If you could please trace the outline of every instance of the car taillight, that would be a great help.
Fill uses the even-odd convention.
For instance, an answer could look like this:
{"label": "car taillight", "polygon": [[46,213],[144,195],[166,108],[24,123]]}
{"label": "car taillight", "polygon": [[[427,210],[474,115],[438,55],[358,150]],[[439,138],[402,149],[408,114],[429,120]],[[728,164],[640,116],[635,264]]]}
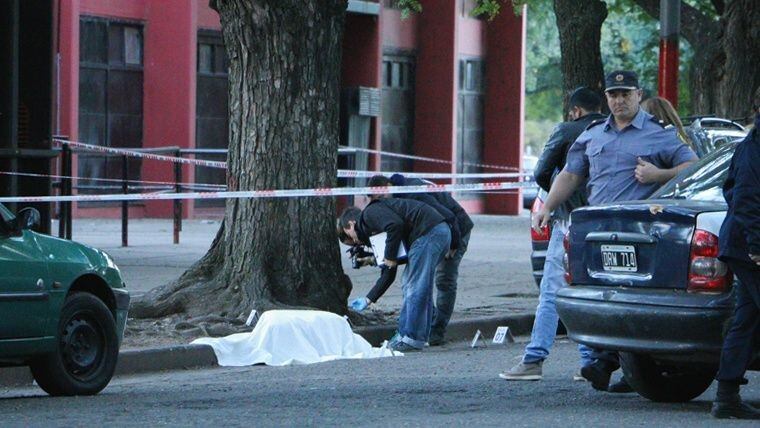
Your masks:
{"label": "car taillight", "polygon": [[570,244],[569,240],[570,232],[568,231],[565,235],[563,239],[563,246],[565,251],[563,256],[564,278],[568,285],[572,283],[572,275],[570,272],[570,266],[569,262],[570,258]]}
{"label": "car taillight", "polygon": [[[540,228],[538,232],[531,227],[531,240],[535,242],[535,241],[544,242],[550,240],[551,232],[550,226],[547,225]],[[531,219],[538,212],[540,211],[543,206],[543,202],[538,196],[534,202],[531,208]]]}
{"label": "car taillight", "polygon": [[731,285],[733,276],[726,264],[717,258],[719,251],[717,236],[705,230],[697,229],[694,233],[691,244],[689,269],[687,290],[694,292],[723,292]]}

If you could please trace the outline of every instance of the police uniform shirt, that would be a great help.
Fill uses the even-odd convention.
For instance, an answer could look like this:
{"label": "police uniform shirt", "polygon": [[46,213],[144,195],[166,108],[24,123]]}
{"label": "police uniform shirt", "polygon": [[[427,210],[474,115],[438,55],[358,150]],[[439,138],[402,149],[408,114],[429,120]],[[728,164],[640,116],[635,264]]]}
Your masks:
{"label": "police uniform shirt", "polygon": [[589,205],[598,205],[611,202],[646,199],[663,183],[641,183],[634,177],[638,158],[651,163],[661,169],[668,169],[689,161],[696,161],[698,158],[694,152],[678,138],[674,128],[666,129],[655,120],[653,116],[640,109],[630,124],[622,130],[617,130],[612,114],[603,122],[590,125],[576,140],[568,152],[565,171],[588,179],[587,184]]}

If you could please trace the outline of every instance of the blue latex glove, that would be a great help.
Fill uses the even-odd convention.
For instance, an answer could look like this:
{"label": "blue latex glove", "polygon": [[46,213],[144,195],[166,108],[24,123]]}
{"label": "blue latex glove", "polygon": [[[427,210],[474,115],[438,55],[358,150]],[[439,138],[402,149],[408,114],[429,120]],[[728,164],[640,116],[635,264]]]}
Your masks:
{"label": "blue latex glove", "polygon": [[350,307],[354,310],[360,312],[367,308],[369,306],[370,302],[368,298],[364,297],[360,297],[350,302]]}

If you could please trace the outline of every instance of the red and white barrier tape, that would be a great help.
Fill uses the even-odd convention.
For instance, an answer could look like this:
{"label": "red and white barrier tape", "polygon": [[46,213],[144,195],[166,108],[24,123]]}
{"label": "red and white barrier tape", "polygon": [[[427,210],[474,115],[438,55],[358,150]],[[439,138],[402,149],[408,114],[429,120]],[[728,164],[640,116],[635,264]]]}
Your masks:
{"label": "red and white barrier tape", "polygon": [[113,148],[60,139],[54,139],[55,142],[90,151],[115,154],[148,159],[194,165],[225,169],[227,166],[226,162],[184,158],[180,157],[161,155],[131,150]]}
{"label": "red and white barrier tape", "polygon": [[274,198],[357,195],[380,194],[428,193],[443,192],[470,192],[515,189],[535,186],[533,183],[521,182],[494,182],[490,183],[456,184],[390,187],[386,186],[376,187],[357,187],[335,188],[297,189],[215,192],[175,193],[127,194],[49,196],[0,197],[0,203],[39,202],[123,201],[146,200],[208,199]]}
{"label": "red and white barrier tape", "polygon": [[225,188],[226,184],[217,184],[197,183],[181,182],[177,183],[173,182],[142,180],[130,180],[101,178],[96,178],[72,176],[49,174],[26,173],[18,172],[0,171],[0,175],[18,176],[27,177],[44,178],[67,179],[82,181],[122,183],[126,181],[127,183],[150,184],[170,186],[174,187],[177,185],[184,187],[210,188],[214,189]]}
{"label": "red and white barrier tape", "polygon": [[407,178],[436,179],[466,179],[489,178],[516,178],[533,175],[529,173],[424,173],[402,172],[372,171],[338,170],[338,178],[369,178],[376,175],[383,175],[388,176],[395,174],[400,174]]}
{"label": "red and white barrier tape", "polygon": [[[455,163],[454,161],[433,158],[389,152],[382,151],[371,149],[341,146],[339,150],[343,152],[361,152],[391,157],[423,161],[434,163],[438,163],[451,165]],[[465,166],[469,166],[502,170],[513,171],[519,171],[520,168],[497,165],[465,162],[460,163]]]}
{"label": "red and white barrier tape", "polygon": [[[79,142],[60,139],[52,140],[60,144],[64,144],[82,149],[96,152],[116,154],[155,160],[174,162],[192,165],[226,169],[228,163],[221,161],[215,161],[169,156],[124,149],[120,149],[89,144]],[[347,147],[339,147],[340,152],[363,152],[385,156],[416,160],[452,165],[453,161],[389,152],[381,151],[370,149]],[[510,171],[519,171],[519,168],[496,165],[465,162],[461,163],[466,166],[470,166]],[[445,177],[424,177],[427,178],[453,178],[454,174],[450,174]]]}

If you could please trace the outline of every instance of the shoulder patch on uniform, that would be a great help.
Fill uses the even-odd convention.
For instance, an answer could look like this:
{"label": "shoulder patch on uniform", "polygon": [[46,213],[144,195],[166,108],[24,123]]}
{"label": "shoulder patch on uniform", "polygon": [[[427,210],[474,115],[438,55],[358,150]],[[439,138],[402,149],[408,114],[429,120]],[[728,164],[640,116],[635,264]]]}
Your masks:
{"label": "shoulder patch on uniform", "polygon": [[584,129],[587,130],[588,130],[607,121],[607,118],[601,118],[593,121]]}
{"label": "shoulder patch on uniform", "polygon": [[667,128],[667,124],[654,116],[652,116],[649,120],[652,122],[656,123],[658,125],[663,128]]}

